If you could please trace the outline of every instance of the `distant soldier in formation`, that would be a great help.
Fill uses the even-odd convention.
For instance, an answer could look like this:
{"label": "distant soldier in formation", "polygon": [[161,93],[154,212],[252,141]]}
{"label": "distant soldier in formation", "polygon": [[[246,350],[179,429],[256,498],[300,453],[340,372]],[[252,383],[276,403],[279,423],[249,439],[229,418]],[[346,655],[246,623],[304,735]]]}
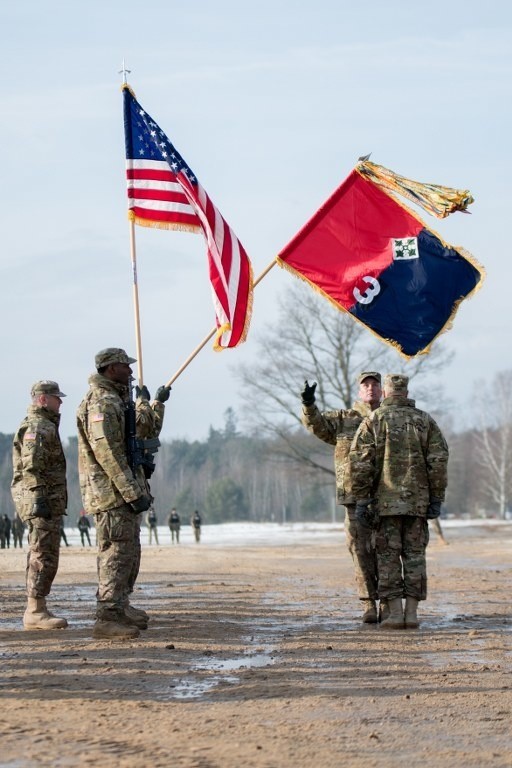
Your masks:
{"label": "distant soldier in formation", "polygon": [[[428,414],[416,408],[414,400],[408,399],[408,377],[398,374],[388,374],[384,380],[384,399],[381,406],[362,423],[353,442],[349,457],[349,472],[352,491],[356,498],[356,516],[362,524],[370,525],[374,519],[369,507],[376,502],[379,516],[376,544],[377,552],[380,596],[388,602],[390,614],[380,626],[390,629],[417,628],[419,624],[417,616],[418,602],[427,598],[426,548],[429,540],[428,520],[439,517],[447,483],[448,447],[439,427]],[[402,602],[405,596],[405,616]]]}
{"label": "distant soldier in formation", "polygon": [[[345,529],[347,546],[353,559],[359,599],[363,606],[363,623],[376,623],[379,619],[377,611],[378,588],[377,563],[375,548],[375,532],[370,528],[360,525],[355,516],[355,498],[346,481],[346,467],[351,443],[362,420],[379,406],[381,398],[381,374],[374,371],[363,371],[357,376],[358,390],[358,398],[351,409],[320,412],[315,402],[315,394],[316,384],[309,385],[307,381],[301,394],[302,402],[302,422],[307,430],[326,443],[335,446],[334,455],[336,482],[337,503],[345,506]],[[385,608],[381,601],[381,609]]]}
{"label": "distant soldier in formation", "polygon": [[7,514],[3,514],[1,517],[2,530],[1,539],[1,547],[5,549],[5,546],[10,549],[11,524],[11,520]]}
{"label": "distant soldier in formation", "polygon": [[64,519],[62,516],[60,526],[60,538],[65,544],[67,548],[69,545],[65,529]]}
{"label": "distant soldier in formation", "polygon": [[[149,617],[147,613],[130,605],[129,598],[139,571],[140,561],[140,515],[149,509],[152,499],[143,465],[130,468],[126,435],[126,412],[129,401],[133,359],[121,348],[106,348],[95,356],[96,373],[89,378],[89,389],[77,411],[80,482],[84,509],[95,516],[98,550],[98,583],[96,618],[93,634],[94,638],[127,639],[137,637],[140,629],[146,629]],[[164,402],[168,399],[170,388],[163,386],[156,393],[155,401],[150,405],[149,394],[144,387],[136,401],[137,438],[157,437],[163,424]]]}
{"label": "distant soldier in formation", "polygon": [[148,511],[146,515],[146,524],[148,528],[149,536],[149,544],[151,544],[154,535],[156,545],[159,545],[157,528],[158,526],[158,521],[156,513],[152,506]]}
{"label": "distant soldier in formation", "polygon": [[169,515],[168,520],[168,525],[171,532],[171,542],[174,543],[179,544],[179,540],[181,523],[180,517],[175,508],[173,507]]}
{"label": "distant soldier in formation", "polygon": [[23,521],[19,515],[15,513],[12,524],[13,542],[15,548],[18,547],[21,549],[23,545],[23,538],[25,527]]}
{"label": "distant soldier in formation", "polygon": [[200,514],[198,510],[195,510],[191,518],[191,525],[193,529],[196,543],[200,543],[201,533],[201,525],[202,523]]}
{"label": "distant soldier in formation", "polygon": [[77,521],[77,526],[80,534],[81,542],[81,546],[84,547],[85,545],[85,539],[86,537],[89,546],[91,546],[90,532],[91,524],[85,510],[81,510],[80,514]]}
{"label": "distant soldier in formation", "polygon": [[67,627],[66,619],[54,616],[47,608],[46,601],[58,569],[61,521],[67,506],[66,463],[59,434],[60,408],[64,395],[55,381],[43,380],[34,384],[31,391],[32,403],[14,438],[13,445],[13,477],[11,489],[16,512],[28,526],[29,546],[26,577],[28,603],[23,619],[25,629],[57,629]]}
{"label": "distant soldier in formation", "polygon": [[3,515],[0,515],[0,547],[1,549],[5,549],[6,538],[5,537],[5,523],[3,517]]}

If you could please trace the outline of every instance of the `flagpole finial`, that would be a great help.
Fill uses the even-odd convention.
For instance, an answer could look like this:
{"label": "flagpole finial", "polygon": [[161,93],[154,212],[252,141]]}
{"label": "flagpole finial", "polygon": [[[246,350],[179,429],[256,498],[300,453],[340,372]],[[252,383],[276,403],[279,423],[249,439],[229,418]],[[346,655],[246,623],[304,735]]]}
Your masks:
{"label": "flagpole finial", "polygon": [[123,76],[123,83],[127,85],[127,74],[131,74],[131,70],[126,69],[125,64],[125,60],[123,56],[122,65],[122,69],[118,71],[118,74],[122,74]]}

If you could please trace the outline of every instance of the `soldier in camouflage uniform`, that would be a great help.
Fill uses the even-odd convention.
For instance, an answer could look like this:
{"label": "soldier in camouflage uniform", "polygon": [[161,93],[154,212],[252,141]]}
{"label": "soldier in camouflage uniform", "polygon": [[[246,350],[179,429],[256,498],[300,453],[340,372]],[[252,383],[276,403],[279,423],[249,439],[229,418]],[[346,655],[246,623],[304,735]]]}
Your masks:
{"label": "soldier in camouflage uniform", "polygon": [[378,597],[377,584],[377,563],[375,549],[375,539],[373,531],[359,524],[355,517],[355,499],[346,484],[346,465],[351,443],[360,424],[380,403],[381,395],[381,374],[374,371],[363,371],[356,377],[359,386],[358,399],[351,409],[330,411],[321,413],[315,403],[315,392],[316,384],[309,386],[307,382],[301,395],[303,404],[302,415],[302,422],[309,431],[324,442],[335,446],[334,454],[336,482],[337,503],[345,506],[345,527],[347,546],[353,559],[358,595],[363,604],[363,623],[376,623],[378,619],[376,601]]}
{"label": "soldier in camouflage uniform", "polygon": [[66,475],[66,463],[58,430],[60,419],[59,411],[64,395],[55,381],[43,380],[34,384],[31,391],[32,403],[14,438],[13,445],[13,476],[11,491],[17,514],[28,525],[29,547],[26,572],[27,606],[23,620],[25,629],[59,629],[67,626],[66,619],[57,617],[48,611],[46,601],[58,569],[61,519],[66,513],[67,498]]}
{"label": "soldier in camouflage uniform", "polygon": [[[418,628],[417,603],[427,597],[426,548],[429,538],[427,520],[439,517],[447,483],[448,447],[439,427],[428,414],[416,408],[414,400],[408,399],[408,377],[397,374],[388,374],[384,380],[384,399],[381,406],[363,421],[354,439],[349,456],[348,468],[352,490],[356,497],[356,515],[363,525],[370,520],[369,504],[376,499],[379,517],[376,543],[379,579],[379,595],[388,602],[390,615],[380,626],[391,629]],[[405,596],[405,617],[402,603]]]}
{"label": "soldier in camouflage uniform", "polygon": [[[129,605],[129,597],[138,574],[140,562],[140,515],[150,507],[152,499],[143,466],[138,466],[133,472],[128,463],[125,416],[132,370],[130,365],[136,361],[119,348],[108,348],[96,354],[95,361],[97,372],[89,378],[89,390],[77,411],[80,486],[86,514],[95,514],[98,550],[98,580],[96,621],[93,632],[95,638],[127,639],[139,636],[139,628],[147,628],[147,613]],[[169,396],[169,388],[164,386],[157,391],[155,401],[150,405],[148,391],[144,386],[137,397],[136,409],[137,436],[144,439],[157,436],[162,426],[165,403]]]}
{"label": "soldier in camouflage uniform", "polygon": [[23,537],[25,528],[25,524],[17,513],[16,513],[14,517],[12,525],[13,539],[14,547],[18,547],[21,549],[23,545]]}

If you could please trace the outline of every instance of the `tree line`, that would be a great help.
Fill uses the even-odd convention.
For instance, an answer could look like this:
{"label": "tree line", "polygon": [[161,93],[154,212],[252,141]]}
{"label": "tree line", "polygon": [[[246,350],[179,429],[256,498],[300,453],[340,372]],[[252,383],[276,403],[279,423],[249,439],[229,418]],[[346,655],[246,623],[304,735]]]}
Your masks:
{"label": "tree line", "polygon": [[[211,429],[205,441],[176,440],[163,443],[156,457],[156,469],[150,482],[159,523],[165,523],[171,507],[175,506],[185,522],[197,508],[201,513],[204,523],[217,523],[241,520],[256,521],[341,521],[344,511],[334,505],[333,449],[297,427],[291,428],[284,438],[245,434],[234,428],[234,412],[228,409],[225,429]],[[456,433],[443,425],[450,449],[448,490],[443,512],[458,517],[492,516],[503,517],[511,509],[512,451],[512,429],[477,429]],[[68,525],[74,527],[82,505],[77,472],[77,438],[73,437],[64,442],[68,477]],[[0,433],[0,511],[12,517],[14,512],[10,492],[12,473],[12,435]]]}
{"label": "tree line", "polygon": [[[233,370],[249,407],[243,409],[246,421],[239,425],[233,408],[226,410],[224,428],[211,430],[204,441],[182,439],[163,442],[156,457],[156,468],[150,482],[159,523],[164,523],[170,510],[174,505],[185,522],[197,508],[206,524],[239,520],[262,521],[341,521],[344,510],[335,508],[333,449],[307,433],[300,423],[300,392],[305,378],[318,382],[317,401],[321,411],[349,407],[356,398],[356,374],[362,370],[404,372],[410,377],[411,396],[435,417],[446,436],[450,450],[448,490],[443,512],[458,517],[495,516],[503,519],[512,512],[512,371],[500,371],[489,385],[478,381],[471,407],[471,429],[457,431],[452,424],[459,423],[459,413],[442,396],[440,381],[450,356],[438,341],[432,352],[409,361],[399,358],[395,351],[375,339],[348,315],[339,312],[301,283],[288,289],[281,303],[280,319],[258,342],[257,362]],[[10,492],[13,435],[0,433],[0,513],[14,514]],[[82,507],[78,479],[76,436],[63,443],[67,460],[70,525],[74,525]]]}

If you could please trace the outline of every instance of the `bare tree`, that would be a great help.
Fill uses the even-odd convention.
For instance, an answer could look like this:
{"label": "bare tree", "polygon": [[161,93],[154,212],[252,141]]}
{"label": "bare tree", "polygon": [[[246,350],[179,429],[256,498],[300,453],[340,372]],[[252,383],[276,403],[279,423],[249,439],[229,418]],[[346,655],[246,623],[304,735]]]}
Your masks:
{"label": "bare tree", "polygon": [[[378,340],[364,327],[347,314],[336,309],[322,296],[302,283],[295,281],[282,297],[278,322],[258,340],[257,363],[238,367],[234,372],[242,385],[242,398],[251,406],[245,410],[248,425],[255,426],[277,440],[283,448],[282,454],[310,469],[319,469],[332,476],[332,449],[311,437],[303,435],[300,418],[301,412],[299,395],[305,379],[318,382],[316,394],[319,409],[350,408],[356,396],[356,374],[362,370],[380,370],[406,373],[411,379],[436,372],[449,362],[451,355],[440,346],[435,347],[431,353],[407,361],[389,346]],[[440,402],[439,388],[423,379],[421,387],[415,386],[414,395],[428,402],[434,398]]]}
{"label": "bare tree", "polygon": [[483,469],[482,490],[485,496],[496,505],[500,518],[505,518],[506,512],[512,501],[512,369],[496,374],[490,388],[477,381],[475,392],[476,411],[478,416],[480,429],[476,436],[476,448],[477,460]]}

